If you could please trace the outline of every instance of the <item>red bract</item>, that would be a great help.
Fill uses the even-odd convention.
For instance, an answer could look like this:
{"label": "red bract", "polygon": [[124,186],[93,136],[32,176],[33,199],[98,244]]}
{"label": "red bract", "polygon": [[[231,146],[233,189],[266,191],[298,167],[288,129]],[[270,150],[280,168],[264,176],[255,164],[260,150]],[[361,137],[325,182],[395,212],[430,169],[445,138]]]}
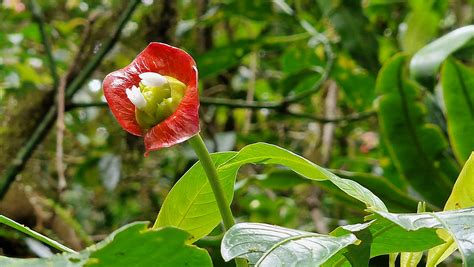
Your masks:
{"label": "red bract", "polygon": [[[145,145],[147,152],[165,147],[169,147],[178,143],[185,141],[196,134],[200,131],[198,110],[199,108],[199,100],[197,86],[198,75],[195,62],[192,57],[183,50],[161,43],[154,43],[149,44],[129,65],[122,69],[113,72],[106,76],[103,83],[104,95],[113,114],[122,127],[130,133],[139,136],[144,136]],[[135,107],[132,102],[128,99],[125,90],[135,85],[137,87],[140,81],[139,75],[146,72],[154,72],[165,76],[169,76],[177,79],[186,85],[186,89],[185,94],[179,105],[172,115],[150,129],[142,129],[136,120],[135,113]]]}

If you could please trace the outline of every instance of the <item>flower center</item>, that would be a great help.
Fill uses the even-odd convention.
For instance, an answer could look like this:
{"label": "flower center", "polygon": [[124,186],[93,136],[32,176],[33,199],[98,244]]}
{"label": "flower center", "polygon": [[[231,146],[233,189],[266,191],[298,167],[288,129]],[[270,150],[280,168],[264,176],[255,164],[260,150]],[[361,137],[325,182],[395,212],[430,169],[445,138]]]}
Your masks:
{"label": "flower center", "polygon": [[139,75],[141,80],[138,87],[134,86],[130,89],[125,90],[129,99],[136,107],[135,112],[136,120],[141,127],[148,129],[154,126],[167,118],[176,110],[184,95],[186,89],[186,85],[180,81],[170,76],[163,76],[157,73],[151,72],[146,72]]}

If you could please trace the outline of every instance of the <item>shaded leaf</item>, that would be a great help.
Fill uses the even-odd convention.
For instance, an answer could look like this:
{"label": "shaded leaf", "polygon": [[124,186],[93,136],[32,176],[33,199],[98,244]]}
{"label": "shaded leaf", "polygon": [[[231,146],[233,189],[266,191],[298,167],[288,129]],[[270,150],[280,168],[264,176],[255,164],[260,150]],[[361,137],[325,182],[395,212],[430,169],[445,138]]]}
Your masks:
{"label": "shaded leaf", "polygon": [[250,263],[259,266],[319,266],[329,258],[343,248],[356,242],[357,238],[352,234],[348,234],[338,237],[323,235],[265,224],[255,223],[241,223],[235,225],[226,232],[222,241],[221,248],[221,254],[226,261],[239,257],[248,259]]}
{"label": "shaded leaf", "polygon": [[251,50],[251,46],[259,41],[259,38],[254,40],[239,40],[224,46],[214,48],[211,50],[203,54],[196,57],[196,61],[199,68],[200,78],[202,79],[214,76],[224,72],[231,68],[236,66],[241,62],[241,58],[248,54]]}
{"label": "shaded leaf", "polygon": [[452,145],[454,153],[459,163],[463,164],[474,149],[474,139],[472,133],[472,129],[474,129],[474,69],[465,66],[453,60],[448,59],[442,68],[441,79],[448,126],[448,130],[450,141]]}
{"label": "shaded leaf", "polygon": [[[378,44],[374,34],[370,29],[369,22],[363,13],[360,1],[344,0],[336,9],[329,11],[330,15],[330,20],[343,40],[342,45],[345,49],[347,49],[353,58],[362,66],[374,73],[376,73],[379,68],[378,55]],[[326,1],[319,1],[324,3]],[[324,5],[321,2],[320,5]]]}
{"label": "shaded leaf", "polygon": [[382,68],[377,78],[376,89],[380,96],[378,104],[379,124],[384,141],[399,173],[424,197],[431,203],[441,207],[447,198],[457,171],[455,162],[447,156],[448,145],[438,126],[424,122],[425,107],[418,101],[419,95],[419,90],[414,84],[404,78],[403,71],[405,56],[397,55],[387,62]]}

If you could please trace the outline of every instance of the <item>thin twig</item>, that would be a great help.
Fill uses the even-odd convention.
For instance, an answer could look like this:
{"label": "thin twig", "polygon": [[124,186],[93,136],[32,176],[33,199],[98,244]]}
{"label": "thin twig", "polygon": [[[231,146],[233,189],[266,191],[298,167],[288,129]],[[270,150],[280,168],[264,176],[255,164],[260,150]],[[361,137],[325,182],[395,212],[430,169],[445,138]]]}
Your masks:
{"label": "thin twig", "polygon": [[[358,121],[366,119],[377,115],[376,111],[372,110],[369,110],[340,117],[332,118],[328,118],[316,116],[314,114],[294,112],[287,110],[276,110],[279,115],[285,116],[289,116],[307,119],[312,120],[323,123],[340,123]],[[202,105],[218,105],[225,106],[231,108],[242,108],[263,109],[269,107],[264,107],[249,105],[251,106],[246,105],[239,100],[237,100],[234,102],[230,99],[226,99],[226,101],[222,103],[221,99],[216,100],[211,98],[201,98],[200,101]],[[66,112],[77,108],[104,108],[108,106],[106,102],[92,102],[90,103],[72,103],[66,106]]]}
{"label": "thin twig", "polygon": [[[323,166],[327,166],[331,158],[331,156],[333,141],[335,125],[332,121],[328,123],[324,123],[322,129],[321,146],[320,150],[321,156],[321,162]],[[334,119],[335,117],[337,106],[337,100],[338,88],[336,82],[330,81],[327,89],[327,93],[325,101],[325,114],[326,118],[330,119]]]}
{"label": "thin twig", "polygon": [[65,76],[61,78],[60,83],[58,88],[57,99],[57,104],[58,108],[57,113],[57,120],[56,127],[57,125],[56,144],[56,164],[58,179],[58,188],[57,188],[59,195],[66,189],[67,184],[65,176],[65,169],[63,159],[63,144],[65,125],[64,121],[65,105],[65,93],[66,81],[67,77]]}
{"label": "thin twig", "polygon": [[[253,51],[250,55],[250,67],[249,65],[251,76],[250,74],[248,85],[246,100],[247,103],[250,103],[254,101],[254,97],[256,84],[257,73],[258,61],[258,51]],[[246,111],[244,124],[242,128],[242,134],[246,135],[250,129],[251,123],[252,113],[252,109],[251,109],[246,110]]]}
{"label": "thin twig", "polygon": [[[57,105],[52,105],[27,141],[18,152],[15,158],[7,168],[5,169],[4,174],[0,179],[0,198],[1,200],[18,173],[23,169],[27,161],[31,156],[36,147],[40,144],[47,134],[52,125],[54,124],[57,110]],[[89,62],[84,69],[71,83],[65,90],[66,96],[66,101],[70,100],[74,94],[78,91],[100,64],[105,57],[119,39],[121,31],[141,1],[139,0],[133,0],[129,4],[122,14],[115,30],[111,36],[104,44],[100,51]]]}

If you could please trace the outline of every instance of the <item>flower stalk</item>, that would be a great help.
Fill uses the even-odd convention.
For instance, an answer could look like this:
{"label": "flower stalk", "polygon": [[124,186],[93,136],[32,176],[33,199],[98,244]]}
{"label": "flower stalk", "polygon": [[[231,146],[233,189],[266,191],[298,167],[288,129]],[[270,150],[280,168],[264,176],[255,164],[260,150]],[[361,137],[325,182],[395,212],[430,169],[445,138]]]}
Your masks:
{"label": "flower stalk", "polygon": [[[219,211],[221,215],[225,230],[229,230],[235,223],[234,217],[225,197],[224,191],[220,182],[216,168],[211,158],[208,150],[202,138],[199,133],[192,137],[188,141],[190,145],[191,145],[202,165],[212,189],[218,206]],[[244,267],[248,266],[246,259],[236,258],[236,267]]]}
{"label": "flower stalk", "polygon": [[224,225],[226,231],[235,224],[235,221],[229,206],[225,197],[224,191],[220,182],[219,179],[216,168],[212,160],[205,144],[199,133],[188,140],[189,144],[191,145],[202,165],[212,189],[222,218]]}

